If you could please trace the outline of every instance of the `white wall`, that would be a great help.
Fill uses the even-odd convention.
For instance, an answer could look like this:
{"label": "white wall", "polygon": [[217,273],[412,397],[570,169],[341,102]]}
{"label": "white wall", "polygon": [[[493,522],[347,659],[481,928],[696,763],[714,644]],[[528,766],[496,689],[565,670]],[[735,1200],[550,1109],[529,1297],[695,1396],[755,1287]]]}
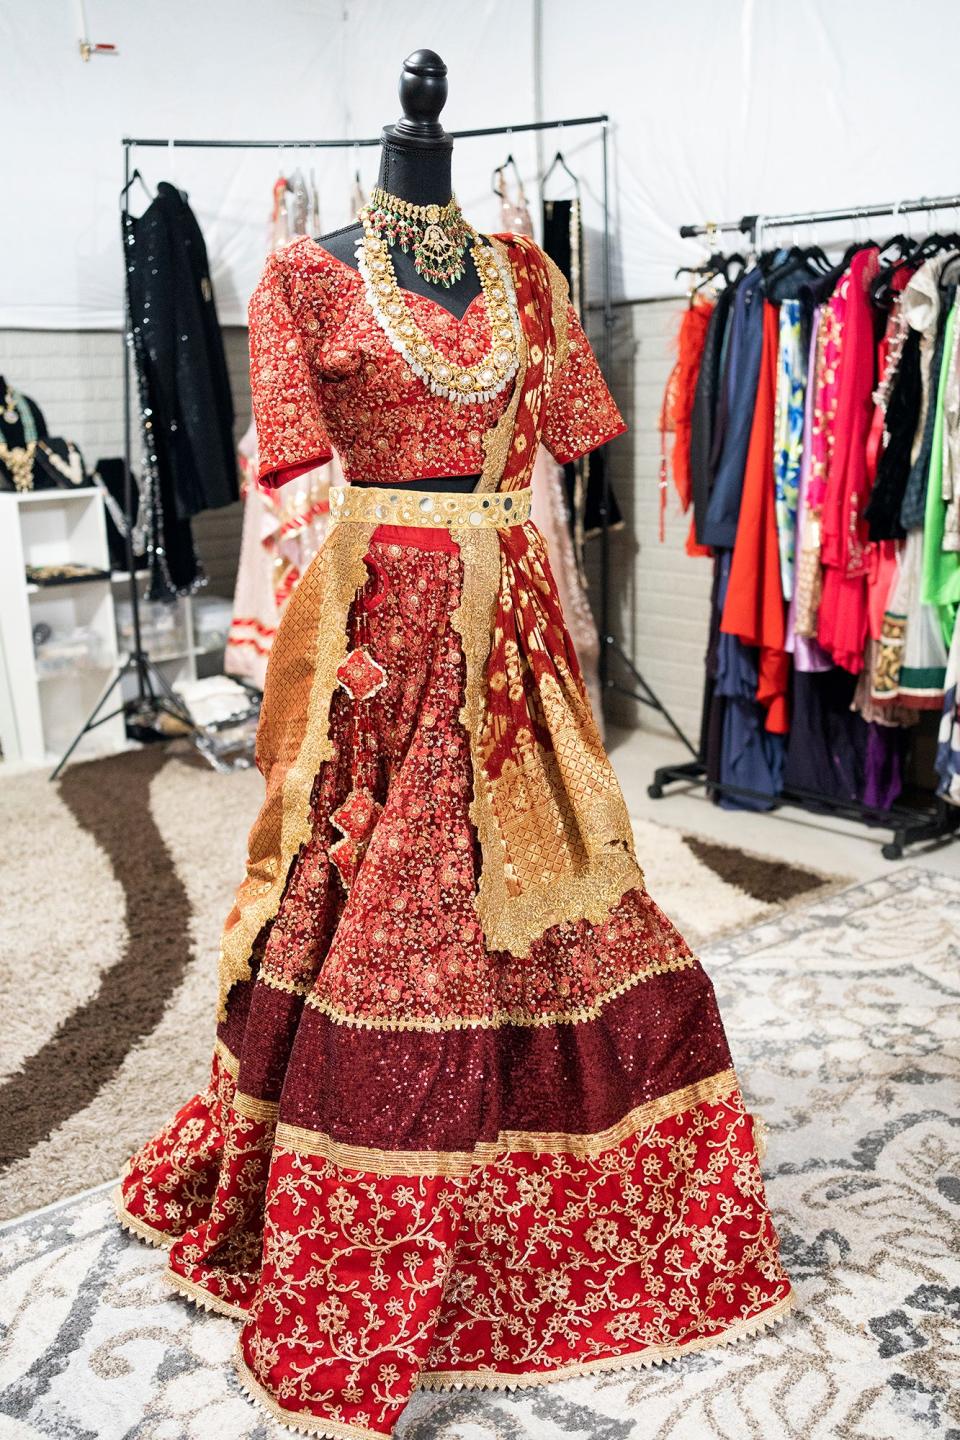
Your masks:
{"label": "white wall", "polygon": [[[398,114],[396,83],[403,55],[424,43],[441,52],[450,68],[449,129],[603,110],[610,112],[617,290],[630,296],[677,293],[673,269],[698,247],[678,241],[677,225],[690,220],[940,193],[960,184],[954,151],[960,113],[953,0],[921,0],[906,10],[898,0],[690,0],[666,6],[655,0],[541,0],[542,65],[534,64],[535,0],[248,0],[86,0],[91,38],[116,42],[120,56],[79,61],[77,0],[5,0],[0,9],[0,52],[5,57],[0,109],[7,219],[0,279],[0,326],[104,328],[119,323],[118,204],[123,134],[235,137],[374,135]],[[207,237],[222,320],[239,323],[262,260],[265,218],[278,161],[274,152],[152,153],[140,156],[148,179],[174,178],[188,190]],[[456,158],[457,188],[467,211],[482,228],[496,224],[489,172],[510,146],[530,178],[537,170],[537,144],[527,136],[460,143]],[[346,222],[352,151],[316,157],[325,224]],[[599,219],[599,147],[595,135],[569,130],[559,143],[586,181],[588,227]],[[359,156],[368,183],[376,171],[376,153]],[[548,161],[556,141],[546,138],[539,152]]]}

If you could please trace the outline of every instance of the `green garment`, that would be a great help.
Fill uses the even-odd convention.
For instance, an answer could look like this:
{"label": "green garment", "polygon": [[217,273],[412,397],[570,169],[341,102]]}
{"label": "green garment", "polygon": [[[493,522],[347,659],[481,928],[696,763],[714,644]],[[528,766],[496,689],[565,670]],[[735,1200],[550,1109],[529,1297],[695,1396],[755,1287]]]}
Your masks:
{"label": "green garment", "polygon": [[937,608],[945,645],[950,647],[960,601],[960,552],[943,550],[946,508],[942,493],[944,400],[960,303],[958,298],[947,317],[944,335],[943,360],[938,381],[932,447],[927,482],[923,535],[921,586],[921,602]]}

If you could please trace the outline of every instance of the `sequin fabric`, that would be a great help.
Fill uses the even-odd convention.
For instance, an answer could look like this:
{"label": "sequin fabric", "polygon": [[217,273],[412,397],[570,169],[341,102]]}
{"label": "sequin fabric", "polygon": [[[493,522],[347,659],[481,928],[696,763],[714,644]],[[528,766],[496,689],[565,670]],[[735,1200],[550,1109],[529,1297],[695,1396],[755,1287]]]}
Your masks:
{"label": "sequin fabric", "polygon": [[[219,1036],[210,1085],[132,1159],[117,1202],[124,1224],[169,1249],[169,1279],[188,1298],[243,1320],[237,1366],[244,1386],[276,1417],[318,1436],[389,1436],[414,1387],[526,1384],[669,1357],[758,1329],[785,1312],[792,1296],[764,1199],[752,1121],[741,1098],[709,979],[674,928],[643,889],[628,890],[600,925],[581,920],[547,929],[524,958],[486,948],[475,911],[481,852],[470,818],[470,744],[460,717],[466,675],[461,636],[452,623],[463,589],[463,556],[447,535],[409,531],[370,541],[364,586],[351,607],[349,637],[362,636],[366,659],[341,671],[330,709],[330,748],[311,793],[310,832],[287,877],[279,910],[256,942],[253,978],[235,983]],[[331,856],[339,815],[356,780],[356,745],[366,726],[381,737],[366,781],[377,809],[363,861],[348,888]]]}
{"label": "sequin fabric", "polygon": [[[259,445],[261,482],[273,487],[329,459],[335,448],[347,479],[392,484],[437,476],[479,474],[484,464],[483,440],[510,401],[510,388],[486,402],[464,406],[432,393],[391,346],[368,306],[360,273],[306,237],[270,256],[249,307],[252,395]],[[563,463],[620,434],[624,427],[571,304],[567,316],[570,351],[551,388],[543,436],[544,444]],[[404,292],[414,318],[442,354],[459,365],[474,365],[488,352],[492,337],[480,295],[459,319],[427,296]]]}

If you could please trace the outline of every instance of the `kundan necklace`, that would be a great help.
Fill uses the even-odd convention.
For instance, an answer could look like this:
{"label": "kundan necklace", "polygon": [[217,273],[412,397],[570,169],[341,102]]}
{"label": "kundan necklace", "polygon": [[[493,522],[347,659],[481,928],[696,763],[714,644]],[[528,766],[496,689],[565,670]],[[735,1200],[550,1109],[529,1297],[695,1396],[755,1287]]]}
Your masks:
{"label": "kundan necklace", "polygon": [[475,364],[463,367],[445,357],[419,327],[399,286],[387,242],[374,230],[365,207],[360,216],[364,234],[357,246],[358,267],[365,284],[367,298],[376,319],[393,347],[432,393],[445,396],[456,403],[481,403],[494,397],[512,380],[520,364],[521,326],[509,268],[494,248],[483,245],[476,233],[470,253],[478,274],[491,335],[491,347],[485,356]]}
{"label": "kundan necklace", "polygon": [[372,191],[370,201],[364,208],[371,228],[389,244],[398,245],[405,253],[412,248],[415,269],[426,281],[448,287],[461,278],[465,269],[464,255],[473,231],[465,220],[454,195],[443,207],[436,204],[418,205],[395,196],[378,186]]}

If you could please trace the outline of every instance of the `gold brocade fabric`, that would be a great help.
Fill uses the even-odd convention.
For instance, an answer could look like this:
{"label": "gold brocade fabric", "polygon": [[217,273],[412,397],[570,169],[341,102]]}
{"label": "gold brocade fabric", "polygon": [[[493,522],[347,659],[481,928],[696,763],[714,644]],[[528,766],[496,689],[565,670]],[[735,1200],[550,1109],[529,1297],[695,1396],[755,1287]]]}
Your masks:
{"label": "gold brocade fabric", "polygon": [[[465,695],[460,717],[470,741],[473,776],[471,815],[480,843],[481,867],[476,907],[487,947],[523,956],[548,927],[581,918],[600,923],[628,889],[643,886],[627,810],[594,721],[539,532],[529,523],[500,528],[470,523],[467,505],[460,524],[445,523],[459,546],[464,567],[462,601],[452,620],[462,642],[466,665]],[[377,521],[336,524],[294,593],[278,629],[267,674],[256,760],[267,781],[266,800],[250,834],[247,874],[223,931],[219,994],[221,1019],[232,984],[249,976],[255,940],[278,911],[291,864],[310,834],[310,795],[319,767],[331,754],[328,726],[337,668],[346,655],[348,610],[366,575],[364,557]],[[571,387],[563,363],[585,364],[582,347],[575,358],[569,338],[566,282],[533,242],[516,237],[496,244],[512,265],[525,343],[513,394],[497,425],[483,437],[485,463],[477,495],[526,490],[551,401],[561,382]],[[581,426],[591,425],[590,408],[584,400]]]}

